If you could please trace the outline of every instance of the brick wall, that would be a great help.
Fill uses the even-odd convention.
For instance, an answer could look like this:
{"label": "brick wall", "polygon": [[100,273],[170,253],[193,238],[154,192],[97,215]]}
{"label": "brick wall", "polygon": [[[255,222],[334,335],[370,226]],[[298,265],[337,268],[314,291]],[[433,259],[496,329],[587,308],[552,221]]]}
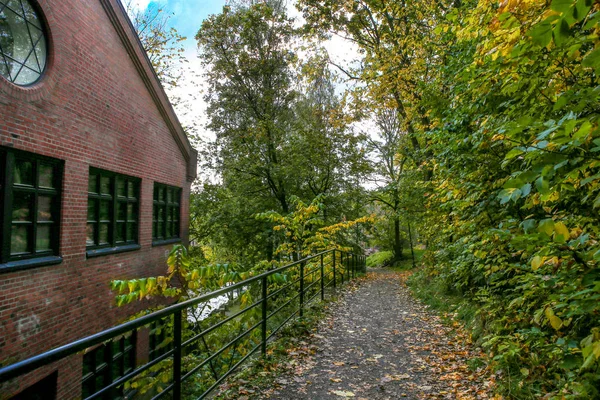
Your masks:
{"label": "brick wall", "polygon": [[[99,0],[80,1],[38,0],[47,22],[50,39],[50,59],[43,79],[31,87],[17,88],[0,77],[0,145],[23,150],[64,160],[60,252],[62,264],[0,274],[0,363],[7,365],[112,326],[136,311],[131,307],[116,308],[109,287],[110,280],[155,275],[165,272],[165,254],[172,246],[151,247],[153,185],[154,181],[183,188],[181,224],[184,243],[187,233],[190,182],[186,178],[187,162],[102,5]],[[91,166],[141,178],[139,242],[142,250],[87,259],[85,248],[88,172]],[[0,388],[0,399],[8,398],[59,367],[59,399],[79,398],[82,357],[78,355],[38,371]]]}

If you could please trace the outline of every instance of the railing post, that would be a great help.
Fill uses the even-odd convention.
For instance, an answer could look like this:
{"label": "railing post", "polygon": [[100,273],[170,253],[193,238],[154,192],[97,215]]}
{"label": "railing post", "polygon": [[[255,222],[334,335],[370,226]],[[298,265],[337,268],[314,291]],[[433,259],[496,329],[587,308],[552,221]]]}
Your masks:
{"label": "railing post", "polygon": [[350,258],[351,256],[352,255],[348,254],[346,256],[346,264],[347,276],[347,280],[350,281],[351,277],[351,271],[350,273],[351,266],[351,262]]}
{"label": "railing post", "polygon": [[333,259],[332,263],[333,267],[333,287],[335,290],[336,286],[336,250],[333,250]]}
{"label": "railing post", "polygon": [[261,351],[263,358],[266,354],[267,320],[267,303],[268,299],[267,286],[267,277],[263,276],[261,281],[262,289],[262,315],[261,334],[262,338],[261,347]]}
{"label": "railing post", "polygon": [[344,266],[344,253],[342,252],[340,252],[340,266],[342,267],[341,276],[341,283],[343,286],[344,280],[345,271]]}
{"label": "railing post", "polygon": [[174,349],[173,358],[174,356],[173,365],[173,399],[177,400],[181,400],[181,388],[182,350],[181,346],[182,342],[182,312],[183,311],[179,310],[173,314],[174,320]]}
{"label": "railing post", "polygon": [[304,297],[304,262],[300,262],[300,300],[299,317],[303,317]]}
{"label": "railing post", "polygon": [[322,254],[321,253],[320,260],[320,266],[321,286],[321,299],[323,302],[324,298],[324,262],[323,264],[324,259],[324,255]]}

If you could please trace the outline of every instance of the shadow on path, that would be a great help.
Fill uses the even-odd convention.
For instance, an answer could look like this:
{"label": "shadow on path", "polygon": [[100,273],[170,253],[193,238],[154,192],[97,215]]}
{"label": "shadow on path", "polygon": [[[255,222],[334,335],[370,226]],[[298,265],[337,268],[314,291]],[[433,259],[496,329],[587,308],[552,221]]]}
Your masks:
{"label": "shadow on path", "polygon": [[489,390],[480,381],[482,370],[474,371],[467,366],[466,360],[477,355],[465,342],[466,338],[441,322],[439,318],[413,298],[404,283],[407,275],[379,269],[372,270],[345,294],[332,308],[329,318],[321,323],[317,333],[306,339],[306,345],[312,349],[314,354],[299,355],[290,353],[296,360],[291,363],[295,367],[277,379],[274,387],[262,391],[261,399],[335,399],[352,398],[357,400],[442,398],[453,399],[487,399]]}

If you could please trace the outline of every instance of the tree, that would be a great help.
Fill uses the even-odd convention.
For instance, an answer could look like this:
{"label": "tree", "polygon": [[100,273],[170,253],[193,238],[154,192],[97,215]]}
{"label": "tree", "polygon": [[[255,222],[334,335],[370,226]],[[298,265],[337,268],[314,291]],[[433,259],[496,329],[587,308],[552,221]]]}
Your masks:
{"label": "tree", "polygon": [[265,4],[258,4],[245,8],[224,8],[222,14],[214,15],[205,20],[196,37],[201,49],[201,59],[207,71],[206,77],[210,86],[206,99],[211,117],[208,127],[216,133],[219,170],[226,186],[241,186],[233,190],[251,193],[275,201],[282,211],[289,212],[288,200],[290,180],[290,173],[283,162],[285,147],[284,139],[290,123],[291,104],[295,94],[291,87],[291,64],[296,57],[289,47],[294,34],[291,22],[279,11]]}
{"label": "tree", "polygon": [[188,61],[185,55],[184,42],[187,38],[180,35],[175,27],[169,27],[172,14],[165,10],[165,6],[158,3],[152,2],[145,10],[140,10],[134,5],[133,0],[128,0],[125,4],[125,8],[136,31],[144,49],[159,79],[169,96],[171,103],[181,113],[190,108],[188,100],[182,98],[177,94],[176,89],[182,86],[184,81],[189,85],[197,85],[192,76],[192,71],[186,67]]}
{"label": "tree", "polygon": [[[209,86],[206,98],[211,118],[208,127],[216,133],[216,140],[205,147],[204,155],[208,165],[222,181],[218,184],[229,194],[228,200],[238,205],[236,221],[244,221],[248,230],[258,230],[253,236],[256,246],[261,243],[265,246],[262,254],[270,259],[276,246],[276,236],[266,222],[250,221],[250,216],[272,210],[286,215],[290,213],[290,198],[297,197],[307,203],[320,195],[325,195],[324,218],[336,222],[344,212],[342,205],[357,184],[357,177],[365,167],[364,156],[358,137],[349,129],[344,107],[335,94],[333,78],[322,59],[317,56],[309,59],[298,68],[299,63],[292,47],[298,36],[291,22],[278,2],[254,2],[249,5],[226,6],[222,13],[207,18],[197,36]],[[227,237],[234,237],[238,234],[232,231]]]}

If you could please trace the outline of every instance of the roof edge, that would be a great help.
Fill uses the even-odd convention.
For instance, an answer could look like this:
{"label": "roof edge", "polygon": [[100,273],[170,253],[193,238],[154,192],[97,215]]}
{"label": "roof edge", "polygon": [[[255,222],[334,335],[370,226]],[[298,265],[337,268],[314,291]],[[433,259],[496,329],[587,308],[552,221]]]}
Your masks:
{"label": "roof edge", "polygon": [[174,139],[188,164],[186,175],[188,181],[193,181],[197,175],[197,150],[193,148],[185,132],[147,55],[131,21],[123,5],[120,0],[99,0],[102,5],[138,72]]}

